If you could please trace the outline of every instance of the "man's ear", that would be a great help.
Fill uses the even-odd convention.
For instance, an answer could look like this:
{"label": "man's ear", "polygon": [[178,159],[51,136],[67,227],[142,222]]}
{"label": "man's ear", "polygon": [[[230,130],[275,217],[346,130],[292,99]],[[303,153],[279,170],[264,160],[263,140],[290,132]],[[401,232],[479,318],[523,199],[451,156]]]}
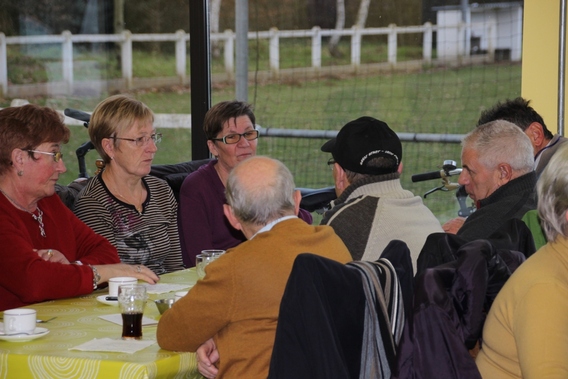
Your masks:
{"label": "man's ear", "polygon": [[530,139],[534,149],[534,154],[538,153],[547,143],[544,133],[543,127],[539,122],[534,122],[529,125],[525,131],[525,133]]}
{"label": "man's ear", "polygon": [[510,165],[506,163],[502,163],[497,166],[498,174],[498,180],[500,185],[503,185],[507,183],[511,180],[513,175],[513,171]]}
{"label": "man's ear", "polygon": [[295,207],[295,215],[298,215],[299,213],[300,205],[302,198],[302,196],[300,190],[296,190],[293,195],[294,199]]}
{"label": "man's ear", "polygon": [[242,226],[234,214],[234,212],[231,206],[227,204],[223,204],[223,210],[225,215],[229,222],[233,227],[234,228],[238,230],[242,230]]}
{"label": "man's ear", "polygon": [[403,167],[403,163],[401,162],[398,167],[397,172],[400,174],[402,174]]}
{"label": "man's ear", "polygon": [[347,178],[347,176],[344,170],[338,163],[334,163],[334,168],[335,172],[334,176],[336,193],[337,196],[340,196],[341,194],[349,185],[350,184]]}

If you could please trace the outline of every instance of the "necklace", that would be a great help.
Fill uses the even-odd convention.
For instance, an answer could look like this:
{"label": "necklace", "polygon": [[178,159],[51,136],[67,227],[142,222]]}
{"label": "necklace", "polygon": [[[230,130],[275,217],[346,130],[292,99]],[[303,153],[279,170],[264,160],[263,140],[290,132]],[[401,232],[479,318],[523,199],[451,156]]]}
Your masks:
{"label": "necklace", "polygon": [[[139,214],[142,214],[143,210],[143,205],[146,198],[143,190],[142,194],[143,198],[140,202],[140,199],[136,199],[133,197],[128,198],[122,194],[119,190],[117,185],[115,183],[113,178],[112,183],[112,188],[114,188],[114,191],[110,191],[109,183],[108,176],[106,181],[101,177],[106,186],[108,190],[116,196],[122,199],[122,201],[130,205],[132,205]],[[132,201],[133,198],[136,201]]]}
{"label": "necklace", "polygon": [[43,218],[42,220],[43,213],[39,207],[35,207],[37,208],[37,215],[31,212],[25,208],[20,205],[3,191],[4,190],[0,189],[0,192],[15,206],[19,209],[26,212],[32,216],[32,218],[38,222],[41,236],[45,238],[46,236],[45,230],[44,227]]}

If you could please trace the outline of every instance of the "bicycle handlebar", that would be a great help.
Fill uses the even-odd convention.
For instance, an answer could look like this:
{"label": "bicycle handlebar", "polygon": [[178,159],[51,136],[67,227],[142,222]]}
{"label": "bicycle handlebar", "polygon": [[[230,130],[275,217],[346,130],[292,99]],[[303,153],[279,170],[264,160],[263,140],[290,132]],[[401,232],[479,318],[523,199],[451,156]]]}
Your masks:
{"label": "bicycle handlebar", "polygon": [[64,109],[64,114],[69,117],[81,121],[85,122],[84,126],[87,127],[90,120],[91,115],[89,113],[82,111],[69,108]]}
{"label": "bicycle handlebar", "polygon": [[441,171],[443,171],[444,170],[439,170],[437,171],[429,172],[420,174],[416,174],[411,177],[412,182],[418,182],[436,179],[440,179],[441,177]]}

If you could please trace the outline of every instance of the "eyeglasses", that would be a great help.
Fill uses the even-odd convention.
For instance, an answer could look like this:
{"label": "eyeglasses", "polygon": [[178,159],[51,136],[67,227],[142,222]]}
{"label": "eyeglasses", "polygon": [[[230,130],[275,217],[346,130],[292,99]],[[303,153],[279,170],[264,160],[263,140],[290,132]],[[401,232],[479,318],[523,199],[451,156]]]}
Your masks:
{"label": "eyeglasses", "polygon": [[236,133],[230,134],[229,134],[221,138],[211,138],[212,141],[221,141],[225,144],[235,144],[239,142],[241,138],[242,137],[243,137],[248,141],[252,141],[258,138],[259,136],[259,131],[257,130],[251,130],[241,134]]}
{"label": "eyeglasses", "polygon": [[23,150],[29,152],[42,154],[47,155],[51,155],[53,158],[54,162],[59,162],[62,158],[63,160],[63,156],[62,152],[47,152],[35,150]]}
{"label": "eyeglasses", "polygon": [[143,136],[135,139],[131,138],[129,138],[109,137],[109,138],[117,140],[124,140],[134,142],[137,147],[139,147],[147,145],[151,139],[156,145],[160,143],[162,139],[162,135],[161,133],[157,133],[149,136]]}
{"label": "eyeglasses", "polygon": [[331,158],[327,161],[327,165],[329,165],[331,169],[332,170],[333,170],[334,164],[337,162],[332,158]]}

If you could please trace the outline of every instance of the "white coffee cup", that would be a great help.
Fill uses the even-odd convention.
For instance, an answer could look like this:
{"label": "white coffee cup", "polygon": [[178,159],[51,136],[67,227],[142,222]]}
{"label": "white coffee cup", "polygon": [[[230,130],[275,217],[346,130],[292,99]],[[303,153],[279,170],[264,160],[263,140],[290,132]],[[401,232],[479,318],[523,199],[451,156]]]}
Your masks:
{"label": "white coffee cup", "polygon": [[118,296],[118,288],[120,285],[127,284],[137,284],[138,279],[133,277],[113,277],[115,278],[110,278],[108,284],[109,292],[109,296]]}
{"label": "white coffee cup", "polygon": [[33,309],[28,309],[20,308],[18,309],[12,309],[4,311],[4,333],[8,335],[22,333],[27,333],[32,334],[36,327],[36,318],[37,312]]}
{"label": "white coffee cup", "polygon": [[175,292],[175,300],[176,302],[186,295],[187,295],[188,291],[177,291],[179,292]]}

